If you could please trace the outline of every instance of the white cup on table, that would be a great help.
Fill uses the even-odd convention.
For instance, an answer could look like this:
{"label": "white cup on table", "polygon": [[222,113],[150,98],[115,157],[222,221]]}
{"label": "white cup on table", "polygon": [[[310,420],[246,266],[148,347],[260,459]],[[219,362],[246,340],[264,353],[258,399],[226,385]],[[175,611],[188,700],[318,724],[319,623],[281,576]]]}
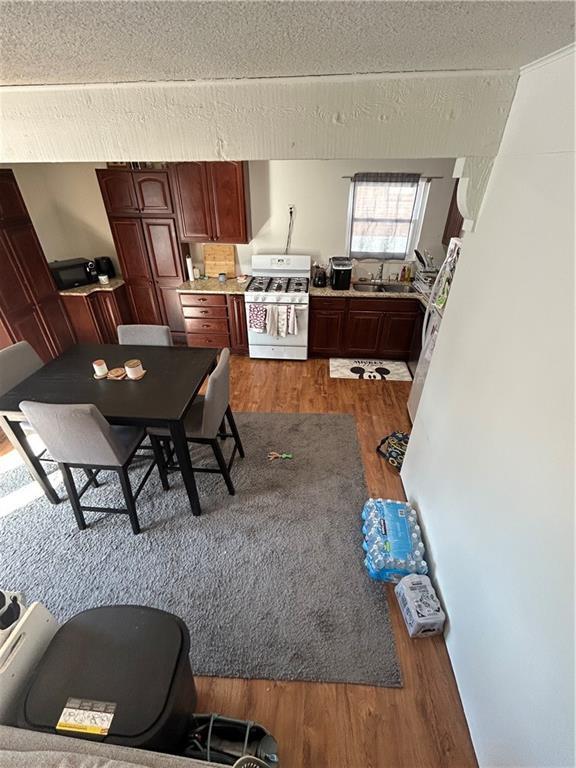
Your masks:
{"label": "white cup on table", "polygon": [[125,362],[124,366],[128,379],[137,379],[141,378],[144,374],[144,370],[141,361],[137,359],[131,359]]}

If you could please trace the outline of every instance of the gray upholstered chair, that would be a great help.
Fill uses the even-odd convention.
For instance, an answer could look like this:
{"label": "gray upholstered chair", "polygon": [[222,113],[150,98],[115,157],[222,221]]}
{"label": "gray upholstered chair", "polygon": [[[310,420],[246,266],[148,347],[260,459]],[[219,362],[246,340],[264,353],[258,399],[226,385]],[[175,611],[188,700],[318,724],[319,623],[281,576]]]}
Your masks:
{"label": "gray upholstered chair", "polygon": [[[229,366],[230,352],[226,347],[220,354],[219,362],[209,378],[205,396],[200,396],[195,399],[185,419],[185,429],[188,442],[211,445],[219,468],[194,467],[194,472],[222,473],[231,496],[236,492],[230,476],[230,471],[237,451],[243,459],[245,454],[229,403]],[[234,447],[227,465],[217,438],[234,437]],[[170,437],[169,430],[161,428],[148,428],[148,434],[163,439]],[[224,432],[227,419],[231,433]]]}
{"label": "gray upholstered chair", "polygon": [[130,325],[119,325],[117,328],[119,343],[125,345],[173,346],[172,338],[169,326],[138,324],[132,324]]}
{"label": "gray upholstered chair", "polygon": [[[155,458],[148,468],[136,491],[132,491],[128,472],[128,468],[138,448],[146,436],[145,429],[128,426],[111,426],[93,404],[57,404],[23,401],[19,407],[46,445],[52,456],[59,464],[78,526],[83,531],[86,527],[84,511],[101,511],[128,514],[134,534],[140,531],[135,502],[153,469],[157,464],[164,490],[168,489],[166,466],[157,438],[151,436]],[[119,476],[127,509],[94,507],[81,505],[81,498],[90,485],[97,486],[96,475],[102,469],[115,471]],[[75,467],[83,468],[88,474],[88,479],[81,489],[77,490],[71,470]]]}
{"label": "gray upholstered chair", "polygon": [[29,376],[43,366],[42,360],[29,343],[25,341],[22,341],[0,350],[0,395],[3,395]]}
{"label": "gray upholstered chair", "polygon": [[[31,345],[26,341],[22,341],[0,350],[0,396],[9,391],[43,366],[43,362]],[[37,457],[40,461],[49,462],[53,461],[46,456],[46,449],[43,449]],[[29,423],[20,421],[20,425],[26,433],[34,431]]]}

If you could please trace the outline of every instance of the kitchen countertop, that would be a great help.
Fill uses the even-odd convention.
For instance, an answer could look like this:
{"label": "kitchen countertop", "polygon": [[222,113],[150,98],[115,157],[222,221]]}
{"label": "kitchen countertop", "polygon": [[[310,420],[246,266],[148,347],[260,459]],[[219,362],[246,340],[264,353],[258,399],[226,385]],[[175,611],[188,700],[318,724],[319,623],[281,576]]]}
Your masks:
{"label": "kitchen countertop", "polygon": [[[411,299],[418,300],[423,306],[427,306],[427,298],[417,291],[408,293],[385,292],[360,292],[351,288],[347,290],[334,290],[328,286],[321,288],[310,285],[309,296],[317,297],[347,298],[347,297],[375,299]],[[223,284],[216,278],[209,278],[185,282],[176,289],[179,293],[206,293],[237,294],[244,293],[249,281],[241,284],[234,279],[229,279]]]}
{"label": "kitchen countertop", "polygon": [[375,299],[414,299],[419,301],[423,306],[427,306],[427,298],[417,291],[407,293],[387,292],[367,292],[357,291],[351,287],[346,290],[334,290],[328,286],[323,288],[316,287],[311,285],[309,291],[310,296],[315,297],[347,298],[347,297]]}
{"label": "kitchen countertop", "polygon": [[232,294],[244,293],[249,281],[248,279],[245,283],[238,283],[236,279],[228,279],[225,283],[221,283],[217,278],[208,278],[206,279],[197,279],[193,281],[187,281],[178,286],[176,290],[180,293],[209,293]]}
{"label": "kitchen countertop", "polygon": [[93,283],[60,291],[60,295],[65,296],[86,296],[96,292],[106,292],[115,290],[124,284],[124,279],[115,277],[117,278],[111,278],[109,284],[105,285],[98,283]]}

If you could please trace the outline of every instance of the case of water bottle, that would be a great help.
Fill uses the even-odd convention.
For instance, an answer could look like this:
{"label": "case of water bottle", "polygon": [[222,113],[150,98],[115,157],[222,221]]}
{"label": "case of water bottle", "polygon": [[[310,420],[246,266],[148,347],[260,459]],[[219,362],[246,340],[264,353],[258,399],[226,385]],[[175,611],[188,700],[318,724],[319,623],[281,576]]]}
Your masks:
{"label": "case of water bottle", "polygon": [[397,583],[408,574],[424,575],[429,571],[424,558],[424,547],[416,513],[407,502],[379,498],[367,500],[362,512],[364,541],[363,545],[366,555],[364,562],[370,577],[376,580]]}

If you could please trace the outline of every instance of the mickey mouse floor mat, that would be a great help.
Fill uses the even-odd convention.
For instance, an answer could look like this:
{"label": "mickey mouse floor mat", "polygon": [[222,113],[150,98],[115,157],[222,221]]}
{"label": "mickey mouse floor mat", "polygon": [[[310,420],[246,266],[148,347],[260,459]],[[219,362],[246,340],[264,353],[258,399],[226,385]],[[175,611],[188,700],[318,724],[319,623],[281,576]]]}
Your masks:
{"label": "mickey mouse floor mat", "polygon": [[330,378],[337,378],[371,380],[402,381],[411,381],[412,379],[408,367],[404,362],[398,361],[374,359],[342,359],[330,358]]}

